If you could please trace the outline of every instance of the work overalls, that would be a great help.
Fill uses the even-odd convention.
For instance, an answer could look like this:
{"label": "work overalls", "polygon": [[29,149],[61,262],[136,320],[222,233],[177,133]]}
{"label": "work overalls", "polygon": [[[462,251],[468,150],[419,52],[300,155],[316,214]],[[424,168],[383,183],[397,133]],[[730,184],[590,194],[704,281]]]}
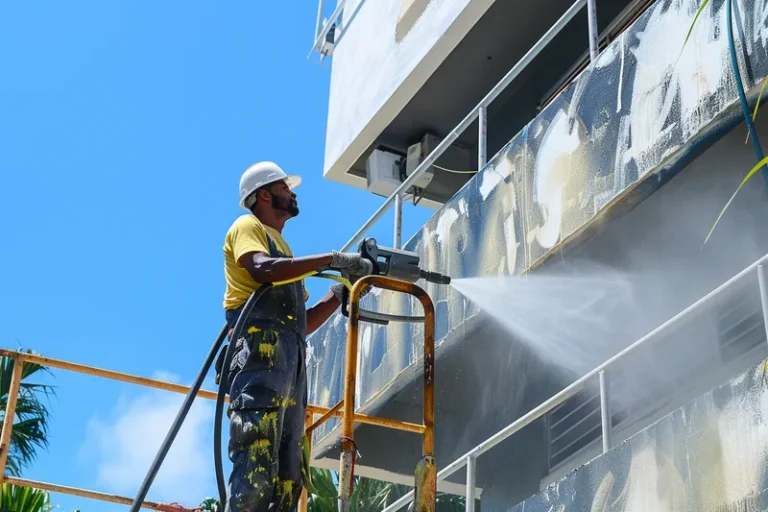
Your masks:
{"label": "work overalls", "polygon": [[[233,467],[229,482],[229,497],[225,511],[230,512],[264,512],[268,510],[286,512],[294,510],[302,489],[301,454],[307,396],[307,385],[305,361],[306,309],[302,281],[271,288],[260,298],[246,322],[241,336],[236,340],[230,370],[229,386],[230,404],[229,408],[230,426],[229,455]],[[268,235],[270,257],[286,257],[277,248]],[[241,309],[227,312],[227,322],[232,329]]]}

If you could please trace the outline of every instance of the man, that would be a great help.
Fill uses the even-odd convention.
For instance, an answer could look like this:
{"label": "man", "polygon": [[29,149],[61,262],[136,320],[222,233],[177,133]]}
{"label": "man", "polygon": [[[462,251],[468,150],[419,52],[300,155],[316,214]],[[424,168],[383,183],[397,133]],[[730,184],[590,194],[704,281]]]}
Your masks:
{"label": "man", "polygon": [[[323,324],[339,307],[344,285],[334,285],[322,299],[309,309],[304,308],[308,295],[302,280],[270,288],[254,307],[239,338],[229,343],[235,343],[228,384],[230,401],[230,431],[229,456],[233,466],[229,481],[230,490],[226,511],[233,512],[291,511],[295,507],[302,489],[301,452],[307,397],[305,337]],[[226,289],[224,303],[228,325],[233,328],[244,303],[261,284],[294,279],[310,272],[329,268],[338,270],[353,280],[371,273],[373,265],[359,255],[338,252],[295,258],[281,234],[286,221],[298,215],[299,210],[294,189],[302,180],[297,176],[288,176],[273,162],[260,162],[247,168],[240,180],[240,205],[251,213],[239,217],[227,231],[224,247]]]}

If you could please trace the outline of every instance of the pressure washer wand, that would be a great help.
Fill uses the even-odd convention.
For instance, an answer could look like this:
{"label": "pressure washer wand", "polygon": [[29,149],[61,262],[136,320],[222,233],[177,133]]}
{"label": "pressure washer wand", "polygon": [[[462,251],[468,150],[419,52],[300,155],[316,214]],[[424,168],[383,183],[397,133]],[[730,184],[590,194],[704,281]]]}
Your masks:
{"label": "pressure washer wand", "polygon": [[[376,239],[369,237],[361,241],[358,247],[360,255],[371,262],[373,267],[372,274],[390,277],[414,283],[422,279],[435,284],[446,285],[450,284],[451,278],[436,272],[428,271],[421,268],[419,255],[414,252],[378,246]],[[374,314],[368,311],[363,311],[360,316],[370,322],[387,325],[389,321],[411,321],[406,317],[396,315]],[[349,290],[345,290],[342,297],[342,316],[348,317]]]}
{"label": "pressure washer wand", "polygon": [[423,270],[421,270],[420,277],[425,280],[436,284],[445,285],[449,285],[451,282],[451,277],[447,276],[434,272]]}
{"label": "pressure washer wand", "polygon": [[420,259],[417,253],[403,250],[378,246],[376,239],[370,237],[361,241],[358,247],[359,254],[373,263],[373,274],[387,276],[414,283],[420,279],[437,284],[450,284],[450,277],[434,272],[423,270],[420,266]]}

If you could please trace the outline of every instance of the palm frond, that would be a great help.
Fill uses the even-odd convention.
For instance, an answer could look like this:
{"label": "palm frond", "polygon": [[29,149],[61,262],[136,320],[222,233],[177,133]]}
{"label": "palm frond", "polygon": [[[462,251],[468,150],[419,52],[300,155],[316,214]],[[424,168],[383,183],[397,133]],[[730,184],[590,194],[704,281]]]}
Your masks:
{"label": "palm frond", "polygon": [[208,497],[203,500],[199,506],[200,511],[215,512],[219,512],[220,505],[218,499],[212,497]]}
{"label": "palm frond", "polygon": [[[48,432],[50,415],[48,407],[41,401],[43,397],[49,398],[54,392],[53,387],[46,384],[25,382],[24,379],[50,371],[45,367],[38,364],[25,362],[22,371],[22,380],[19,391],[14,416],[14,422],[8,456],[6,471],[9,475],[19,476],[22,470],[34,460],[37,450],[48,446]],[[13,358],[1,357],[0,363],[0,426],[5,422],[5,412],[8,402],[13,370],[16,362]]]}
{"label": "palm frond", "polygon": [[[47,396],[56,393],[52,385],[33,383],[28,382],[29,377],[42,373],[52,374],[48,368],[36,363],[25,362],[22,370],[21,387],[22,392],[29,393],[42,393]],[[0,360],[0,396],[7,396],[9,392],[12,376],[12,372],[15,365],[15,360],[7,357],[2,357]],[[32,350],[28,350],[24,353],[32,354]]]}
{"label": "palm frond", "polygon": [[337,501],[332,496],[339,494],[333,479],[333,473],[329,470],[311,467],[312,482],[318,494],[310,494],[308,502],[308,512],[337,512]]}
{"label": "palm frond", "polygon": [[706,244],[723,215],[732,202],[736,195],[743,187],[752,176],[762,169],[768,162],[768,157],[761,160],[749,171],[726,204],[722,211],[720,213],[708,234],[704,242]]}
{"label": "palm frond", "polygon": [[[461,512],[466,510],[466,498],[463,496],[454,495],[445,493],[443,494],[438,494],[436,501],[436,511],[441,512]],[[479,511],[479,503],[476,502],[475,509]]]}
{"label": "palm frond", "polygon": [[360,512],[385,509],[388,502],[393,484],[368,478],[359,478],[353,492],[351,499],[351,512]]}
{"label": "palm frond", "polygon": [[[757,98],[756,104],[752,116],[751,115],[753,123],[756,119],[762,96],[768,86],[768,77],[765,77],[763,80],[762,86]],[[746,145],[749,140],[750,136],[749,129],[745,140]]]}
{"label": "palm frond", "polygon": [[[408,486],[391,483],[363,477],[356,477],[354,489],[350,502],[351,512],[365,512],[384,509],[409,492],[412,488]],[[338,491],[334,482],[335,472],[328,470],[312,467],[312,482],[321,495],[310,494],[308,501],[308,512],[338,512],[338,500],[328,497],[337,495]],[[465,510],[465,497],[441,493],[437,496],[436,505],[436,512],[460,512]],[[478,511],[480,505],[476,504],[476,508]]]}
{"label": "palm frond", "polygon": [[46,492],[41,490],[4,483],[0,491],[0,509],[16,512],[49,512],[55,508],[50,503],[50,495]]}
{"label": "palm frond", "polygon": [[680,55],[681,55],[689,39],[692,34],[693,30],[698,19],[709,2],[709,0],[703,0],[696,12],[694,17],[690,25],[683,44],[681,48]]}

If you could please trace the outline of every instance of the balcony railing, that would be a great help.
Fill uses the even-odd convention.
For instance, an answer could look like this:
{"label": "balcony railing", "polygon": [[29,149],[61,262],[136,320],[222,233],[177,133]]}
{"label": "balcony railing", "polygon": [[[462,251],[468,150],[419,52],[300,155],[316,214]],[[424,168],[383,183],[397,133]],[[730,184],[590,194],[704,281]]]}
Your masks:
{"label": "balcony railing", "polygon": [[[675,316],[573,383],[557,394],[467,452],[438,473],[438,481],[443,481],[466,466],[466,511],[475,512],[476,464],[478,458],[525,427],[545,416],[597,381],[599,388],[600,434],[603,454],[616,444],[617,439],[612,439],[612,416],[610,394],[609,371],[641,347],[660,340],[662,333],[667,333],[682,323],[684,319],[734,286],[736,282],[756,272],[759,287],[764,329],[768,340],[768,284],[764,265],[768,260],[768,254]],[[341,250],[349,251],[394,204],[395,208],[394,231],[394,247],[401,247],[402,199],[406,193],[474,121],[478,119],[478,170],[482,170],[487,163],[487,131],[486,114],[489,106],[583,8],[587,6],[590,55],[590,64],[594,63],[599,54],[598,35],[595,0],[576,0],[572,5],[467,115],[398,187],[344,245]],[[318,19],[313,50],[319,50],[330,29],[342,14],[345,0],[340,0],[331,18],[321,27],[323,0],[319,0]],[[396,512],[413,501],[414,492],[410,492],[386,508],[383,512]]]}
{"label": "balcony railing", "polygon": [[[487,162],[487,125],[486,116],[488,107],[560,32],[586,4],[588,15],[590,54],[592,63],[598,56],[598,36],[596,18],[596,0],[576,0],[571,6],[489,92],[478,104],[441,142],[397,188],[340,250],[349,251],[363,236],[388,210],[394,203],[395,207],[394,247],[401,247],[402,197],[474,121],[478,119],[478,170],[484,168]],[[324,38],[331,26],[341,13],[345,0],[339,0],[336,10],[320,32],[315,42],[316,47]],[[321,6],[318,12],[318,28],[321,14],[323,0],[319,0]]]}
{"label": "balcony railing", "polygon": [[[600,433],[603,454],[613,446],[609,382],[609,370],[640,347],[660,339],[660,334],[669,331],[695,310],[699,309],[749,274],[756,271],[758,280],[764,327],[768,340],[768,285],[764,264],[768,259],[768,254],[707,295],[567,387],[562,391],[484,441],[438,472],[438,481],[444,480],[466,466],[466,511],[475,512],[476,467],[477,458],[525,427],[554,410],[597,381],[599,387]],[[401,247],[402,200],[404,195],[473,122],[478,119],[478,170],[482,170],[487,163],[487,131],[486,114],[489,106],[583,8],[587,6],[590,59],[591,65],[598,58],[599,50],[596,11],[596,0],[576,0],[570,7],[467,115],[398,187],[344,245],[341,250],[349,251],[394,204],[395,208],[394,231],[394,247]],[[319,50],[329,31],[338,20],[343,11],[345,0],[340,0],[331,18],[321,27],[323,0],[320,0],[314,50]],[[395,512],[413,501],[412,491],[386,508],[383,512]]]}
{"label": "balcony railing", "polygon": [[[704,306],[732,291],[739,281],[755,272],[759,287],[763,326],[768,340],[768,281],[766,277],[765,265],[768,260],[768,253],[733,277],[670,319],[568,386],[550,399],[541,404],[466,453],[444,468],[437,475],[438,482],[444,480],[466,466],[466,510],[474,512],[475,496],[475,471],[477,458],[532,423],[558,407],[588,387],[597,379],[599,383],[602,449],[604,454],[616,444],[611,434],[612,430],[609,381],[608,376],[611,369],[644,346],[662,339],[662,334],[667,333],[682,325],[686,319],[701,311]],[[383,512],[396,512],[413,500],[412,491],[386,508]]]}
{"label": "balcony railing", "polygon": [[346,0],[339,0],[330,18],[323,23],[323,18],[324,0],[319,0],[318,3],[317,19],[316,23],[313,46],[310,55],[315,51],[319,51],[323,54],[323,44],[327,37],[330,31],[336,24],[343,12]]}

